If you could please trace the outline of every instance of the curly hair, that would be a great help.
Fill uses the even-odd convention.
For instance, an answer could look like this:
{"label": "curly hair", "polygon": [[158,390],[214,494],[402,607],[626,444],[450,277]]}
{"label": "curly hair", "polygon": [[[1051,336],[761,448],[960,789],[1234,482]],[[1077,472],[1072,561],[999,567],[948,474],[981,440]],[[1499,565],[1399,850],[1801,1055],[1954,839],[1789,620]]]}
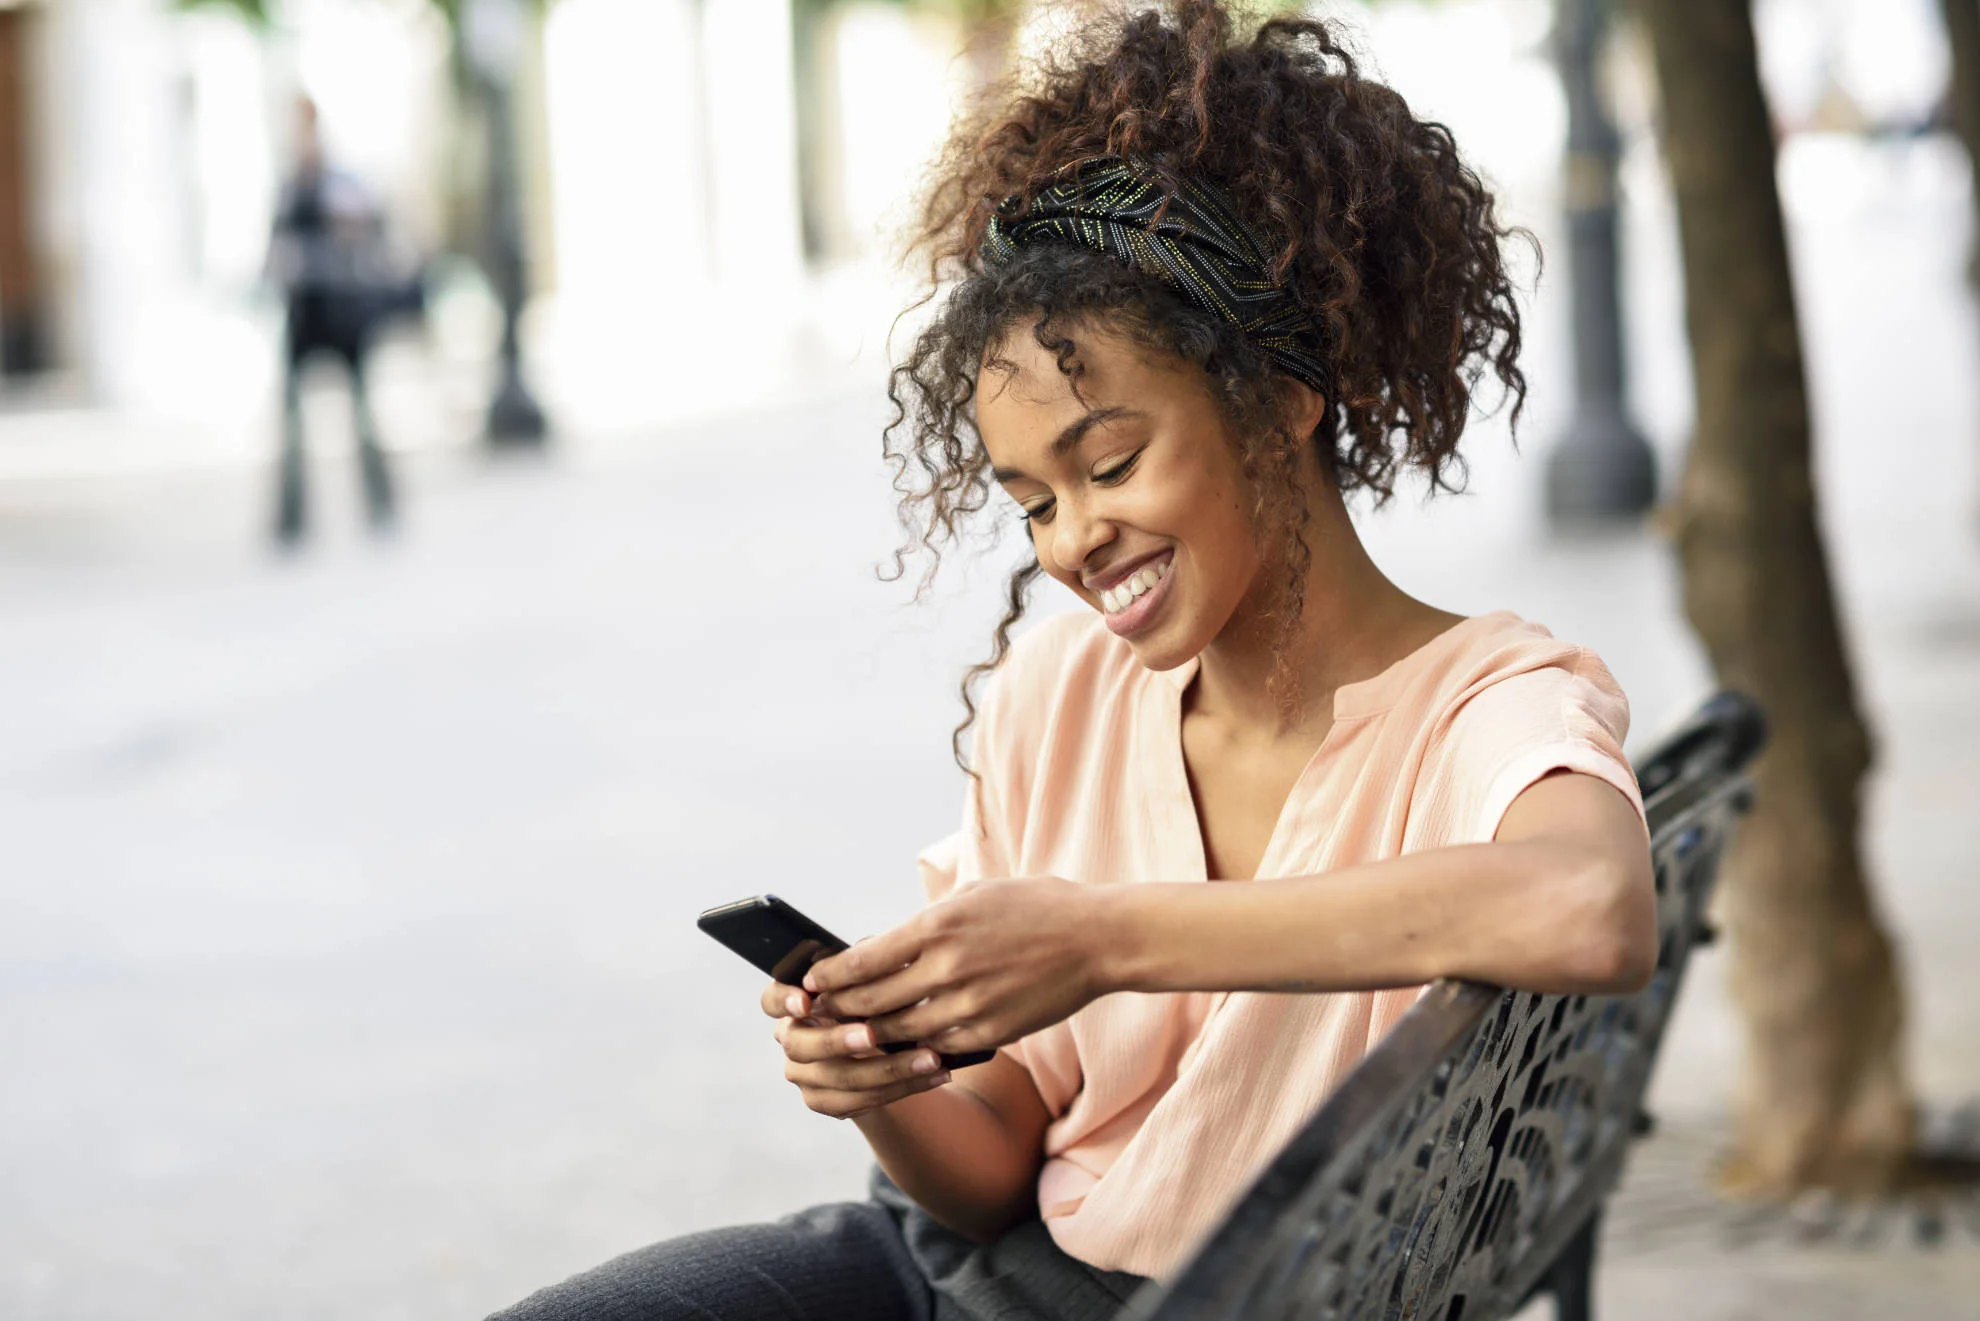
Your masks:
{"label": "curly hair", "polygon": [[[993,484],[972,409],[981,372],[1009,369],[993,352],[1022,321],[1079,389],[1078,332],[1105,331],[1204,372],[1251,488],[1253,525],[1277,554],[1276,626],[1296,628],[1309,556],[1295,467],[1307,445],[1342,492],[1366,491],[1383,504],[1405,472],[1421,473],[1432,491],[1461,489],[1464,467],[1457,451],[1480,379],[1490,370],[1512,402],[1515,428],[1524,403],[1520,316],[1501,244],[1521,231],[1500,224],[1491,192],[1460,157],[1448,128],[1416,118],[1398,93],[1363,76],[1334,23],[1306,17],[1243,18],[1218,0],[1171,0],[1087,20],[1063,50],[989,95],[953,131],[924,196],[908,249],[927,258],[928,303],[944,285],[950,289],[889,379],[894,414],[883,439],[908,539],[894,557],[897,576],[917,551],[928,556],[923,584],[989,501]],[[1185,177],[1218,185],[1272,255],[1271,275],[1309,307],[1326,336],[1335,391],[1312,435],[1293,436],[1282,418],[1289,397],[1267,356],[1224,320],[1189,304],[1157,279],[1082,247],[1036,244],[1001,265],[985,261],[982,239],[1000,202],[1033,198],[1070,167],[1104,157],[1132,158],[1173,191]],[[1041,566],[1033,558],[1013,573],[990,657],[965,674],[956,756],[975,714],[974,681],[1002,662]]]}

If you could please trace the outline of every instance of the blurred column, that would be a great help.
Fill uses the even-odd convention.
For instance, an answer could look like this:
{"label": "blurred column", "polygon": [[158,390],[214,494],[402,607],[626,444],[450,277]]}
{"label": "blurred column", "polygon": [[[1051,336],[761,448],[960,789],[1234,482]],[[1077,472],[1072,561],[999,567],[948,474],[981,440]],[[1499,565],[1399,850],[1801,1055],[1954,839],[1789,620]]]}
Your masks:
{"label": "blurred column", "polygon": [[177,51],[172,25],[181,19],[162,5],[100,2],[39,4],[32,9],[28,114],[34,182],[32,228],[40,243],[39,296],[50,357],[67,370],[92,402],[118,406],[181,406],[207,346],[190,331],[185,311],[198,300],[186,254],[183,180],[174,172],[184,159],[175,149]]}
{"label": "blurred column", "polygon": [[712,271],[718,267],[718,222],[715,177],[716,154],[714,116],[712,112],[707,0],[686,0],[689,29],[689,100],[691,119],[689,127],[690,145],[693,156],[694,195],[698,197],[707,266]]}
{"label": "blurred column", "polygon": [[26,86],[28,58],[27,11],[0,4],[0,377],[26,374],[46,366],[37,247],[32,227],[34,182],[29,166],[30,128],[29,99]]}
{"label": "blurred column", "polygon": [[547,435],[547,419],[522,377],[518,323],[528,290],[522,217],[521,172],[516,127],[517,78],[530,20],[522,0],[465,0],[461,13],[461,36],[465,55],[482,102],[488,138],[487,168],[490,275],[501,305],[503,323],[496,390],[488,411],[487,437],[497,447],[541,446]]}
{"label": "blurred column", "polygon": [[1564,186],[1576,393],[1573,413],[1565,435],[1550,454],[1546,474],[1546,508],[1555,522],[1584,522],[1639,515],[1653,504],[1657,488],[1654,455],[1626,412],[1618,258],[1617,168],[1621,144],[1602,94],[1597,66],[1608,28],[1609,0],[1557,0],[1555,41],[1568,109],[1568,134]]}
{"label": "blurred column", "polygon": [[702,29],[703,89],[709,148],[702,176],[710,202],[708,213],[711,265],[724,285],[754,296],[787,301],[805,272],[797,136],[791,0],[723,0],[706,6]]}

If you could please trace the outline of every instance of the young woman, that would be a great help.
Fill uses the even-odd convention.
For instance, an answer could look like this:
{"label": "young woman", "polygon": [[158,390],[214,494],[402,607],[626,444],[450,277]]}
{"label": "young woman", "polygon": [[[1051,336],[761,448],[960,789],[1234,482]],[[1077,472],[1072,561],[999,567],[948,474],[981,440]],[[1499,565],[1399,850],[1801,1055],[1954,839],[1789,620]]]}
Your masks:
{"label": "young woman", "polygon": [[[1103,1318],[1146,1278],[1169,1275],[1428,981],[1447,975],[1545,991],[1620,992],[1647,980],[1655,954],[1650,862],[1639,794],[1622,750],[1627,702],[1597,657],[1505,612],[1465,618],[1410,598],[1369,560],[1343,503],[1356,490],[1384,498],[1410,473],[1447,486],[1478,378],[1488,372],[1519,402],[1519,325],[1492,200],[1442,127],[1415,119],[1397,94],[1361,76],[1326,24],[1295,18],[1243,28],[1213,0],[1178,0],[1087,28],[1026,94],[954,140],[929,199],[921,238],[948,293],[895,376],[890,448],[918,544],[934,551],[993,503],[1021,511],[1036,555],[1014,577],[981,705],[970,707],[971,779],[961,832],[921,857],[928,908],[761,997],[807,1105],[858,1124],[879,1161],[872,1199],[657,1245],[534,1296],[510,1318]],[[1039,573],[1063,583],[1085,607],[1009,639]],[[992,1061],[948,1074],[939,1055],[995,1047]]]}

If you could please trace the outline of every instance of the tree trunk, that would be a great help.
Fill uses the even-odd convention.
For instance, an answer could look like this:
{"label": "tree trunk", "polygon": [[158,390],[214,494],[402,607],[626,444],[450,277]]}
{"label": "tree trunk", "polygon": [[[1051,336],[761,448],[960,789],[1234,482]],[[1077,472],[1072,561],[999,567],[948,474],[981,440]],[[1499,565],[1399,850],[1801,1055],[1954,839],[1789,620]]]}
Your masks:
{"label": "tree trunk", "polygon": [[1948,93],[1952,123],[1965,148],[1970,162],[1975,223],[1968,272],[1969,281],[1980,288],[1980,0],[1941,0],[1951,57],[1951,75]]}
{"label": "tree trunk", "polygon": [[1677,203],[1697,407],[1696,433],[1679,492],[1676,525],[1686,611],[1723,684],[1755,695],[1771,717],[1771,746],[1756,768],[1758,804],[1726,858],[1721,917],[1731,947],[1731,988],[1749,1038],[1736,1147],[1723,1175],[1730,1190],[1769,1198],[1816,1186],[1858,1193],[1886,1190],[1903,1167],[1912,1136],[1911,1105],[1901,1061],[1903,1006],[1893,949],[1878,917],[1858,849],[1859,795],[1872,750],[1855,694],[1817,519],[1806,386],[1775,168],[1773,132],[1759,80],[1749,0],[1638,0],[1653,46],[1663,105],[1666,155]]}

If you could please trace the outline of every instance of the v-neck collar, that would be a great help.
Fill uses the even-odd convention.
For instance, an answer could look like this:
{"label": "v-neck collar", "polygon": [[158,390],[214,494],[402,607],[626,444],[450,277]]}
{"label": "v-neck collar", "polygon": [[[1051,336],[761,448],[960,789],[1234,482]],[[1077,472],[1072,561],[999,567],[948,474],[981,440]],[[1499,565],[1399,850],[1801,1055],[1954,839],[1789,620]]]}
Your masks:
{"label": "v-neck collar", "polygon": [[[1344,725],[1391,708],[1422,666],[1484,621],[1498,619],[1510,613],[1504,611],[1460,619],[1370,678],[1339,686],[1334,693],[1332,722],[1280,805],[1254,878],[1273,875],[1275,862],[1286,847],[1287,817],[1326,758]],[[1209,881],[1201,819],[1189,784],[1181,727],[1183,697],[1200,669],[1200,656],[1156,677],[1166,681],[1152,686],[1161,699],[1150,704],[1150,743],[1162,762],[1160,797],[1165,800],[1160,829],[1175,829],[1179,836],[1169,841],[1173,856],[1193,860],[1193,874],[1184,879]]]}
{"label": "v-neck collar", "polygon": [[[1182,700],[1199,667],[1198,657],[1171,671],[1150,676],[1140,706],[1153,772],[1147,781],[1154,818],[1150,825],[1164,837],[1162,856],[1194,862],[1190,875],[1149,878],[1209,882],[1201,822],[1189,783],[1181,736]],[[1334,720],[1281,803],[1255,875],[1270,878],[1283,866],[1282,855],[1290,846],[1288,820],[1311,791],[1309,783],[1325,764],[1344,727],[1390,709],[1423,666],[1486,621],[1507,617],[1504,611],[1460,620],[1370,678],[1337,688],[1333,700]],[[1200,1017],[1178,1062],[1178,1078],[1189,1072],[1232,991],[1181,993],[1200,1007]]]}

